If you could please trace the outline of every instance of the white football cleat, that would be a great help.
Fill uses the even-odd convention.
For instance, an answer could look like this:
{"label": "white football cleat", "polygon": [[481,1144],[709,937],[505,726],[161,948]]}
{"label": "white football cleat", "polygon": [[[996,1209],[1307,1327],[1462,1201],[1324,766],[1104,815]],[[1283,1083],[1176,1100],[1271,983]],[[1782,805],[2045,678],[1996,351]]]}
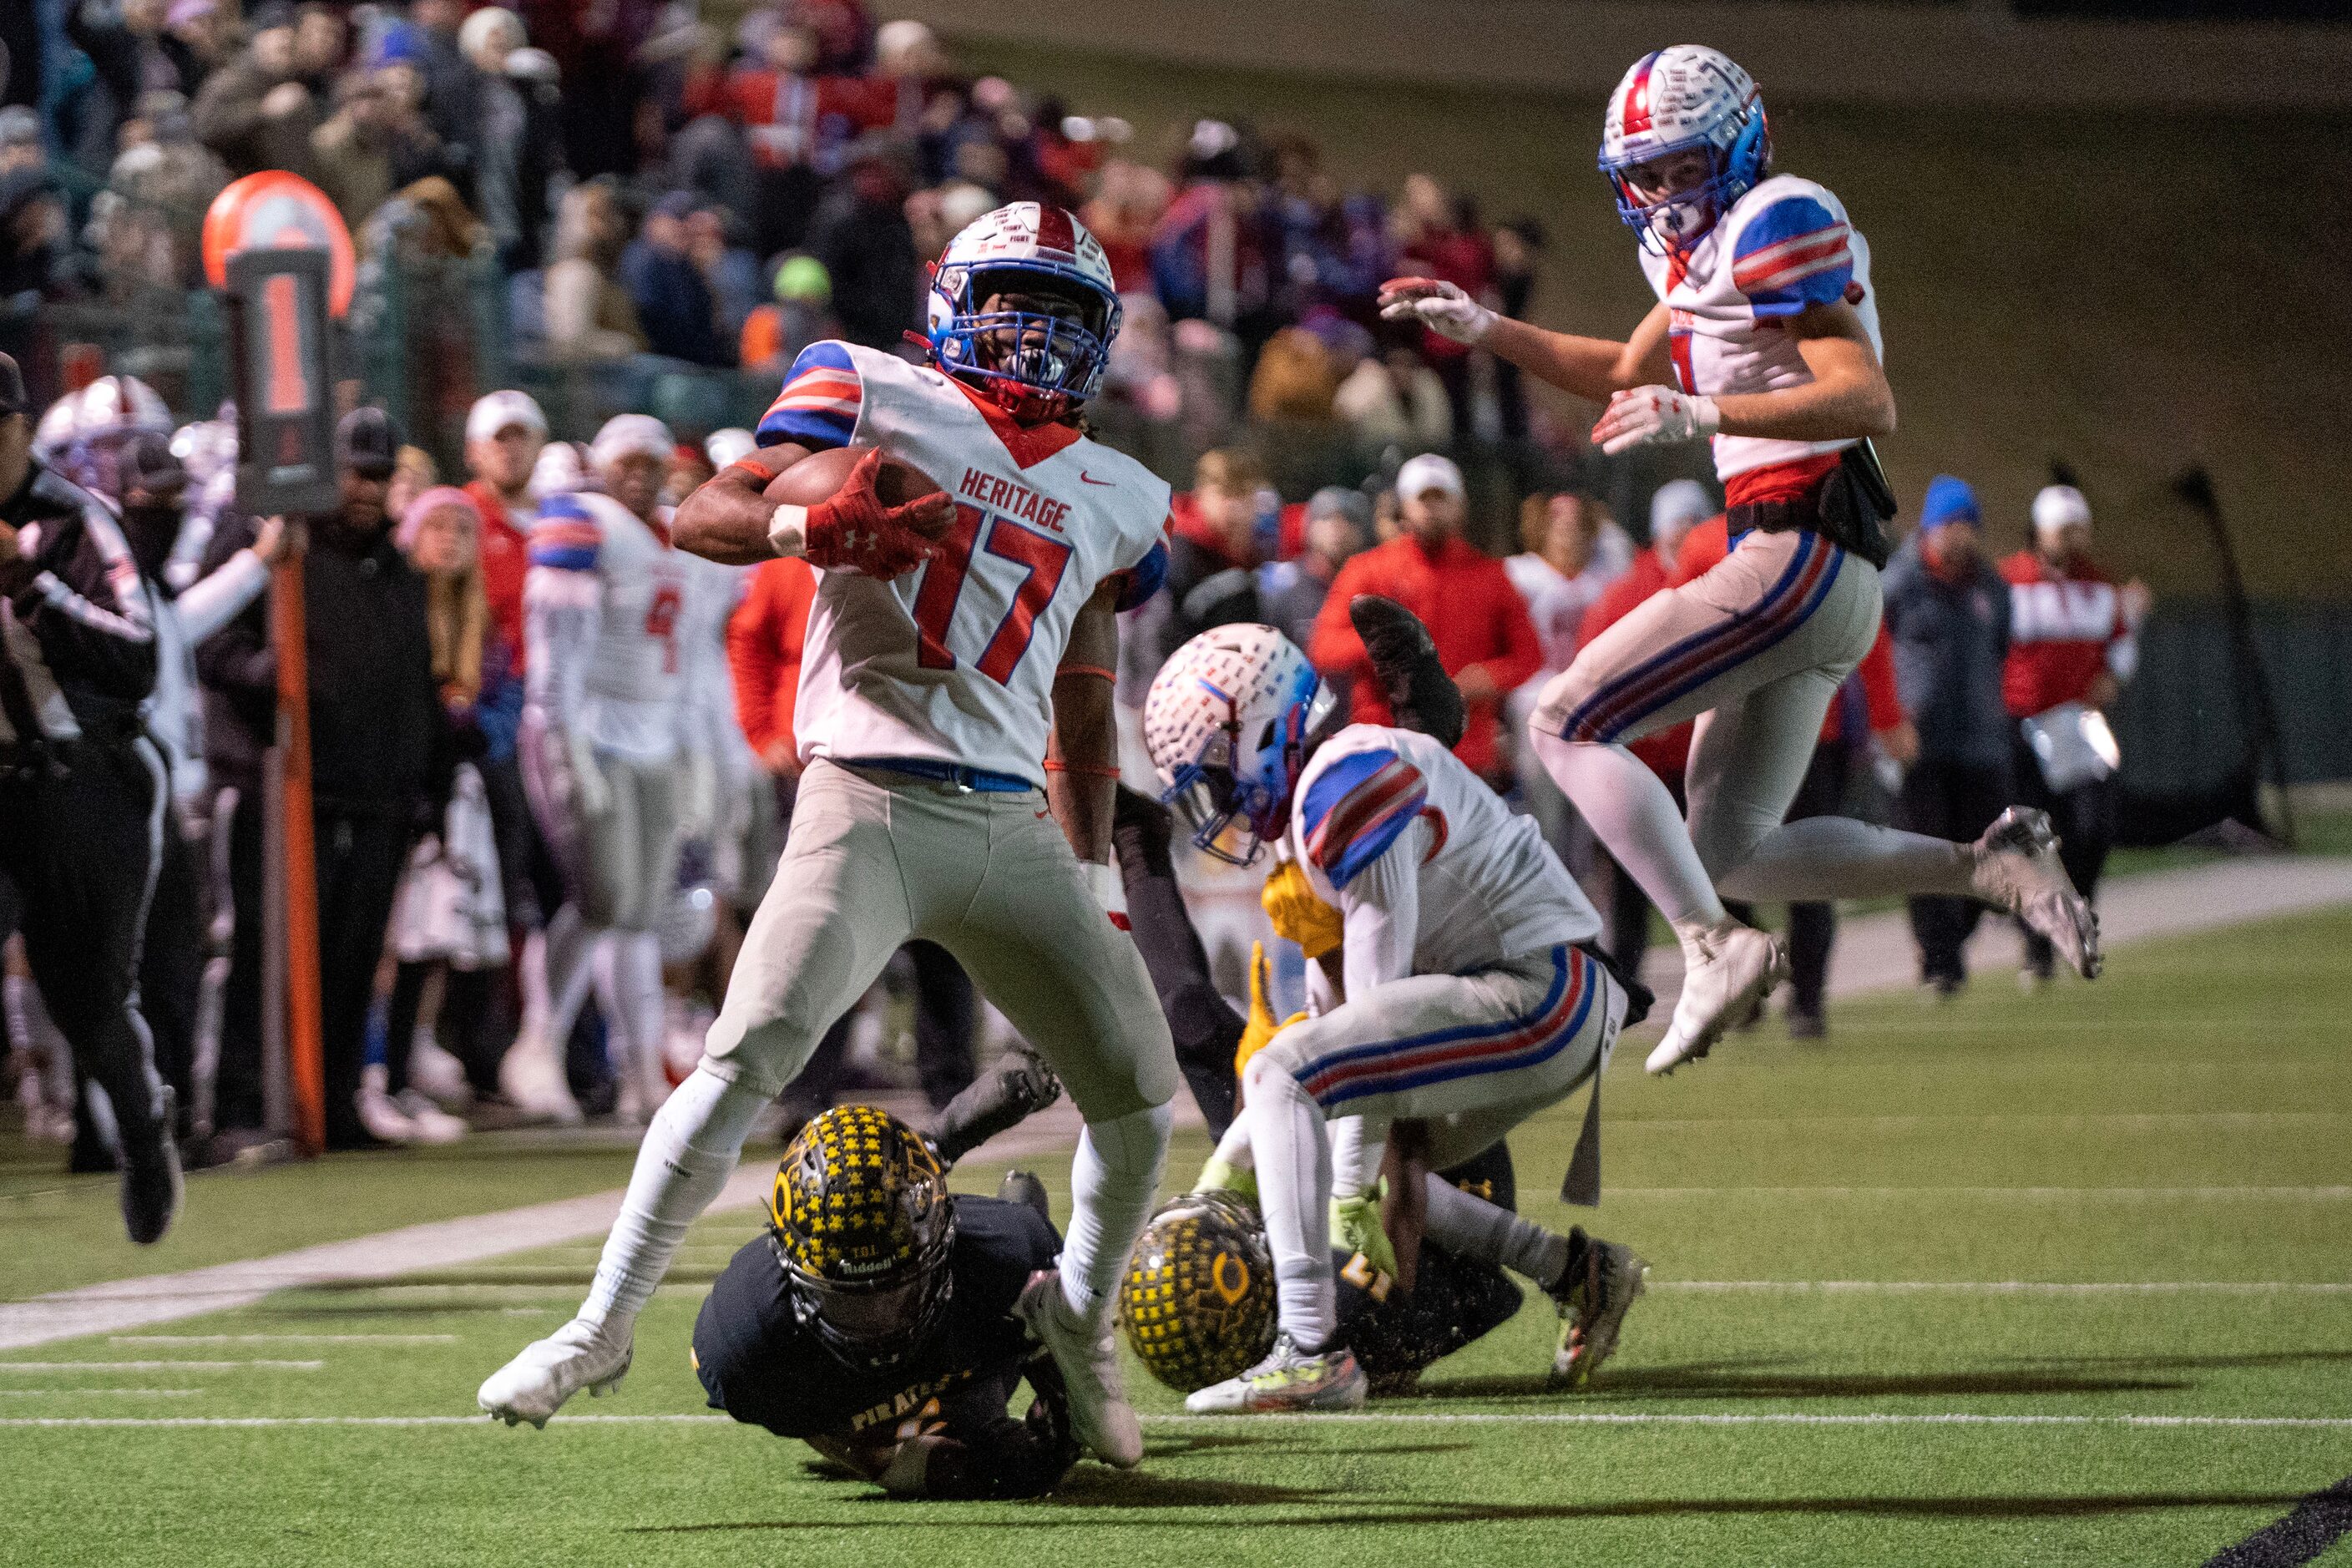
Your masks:
{"label": "white football cleat", "polygon": [[478,1405],[492,1417],[512,1426],[527,1421],[541,1429],[571,1396],[585,1387],[596,1397],[612,1390],[629,1371],[633,1345],[625,1330],[615,1342],[603,1328],[576,1318],[547,1338],[530,1344],[505,1366],[486,1380],[478,1393]]}
{"label": "white football cleat", "polygon": [[1339,1344],[1318,1352],[1303,1352],[1286,1333],[1282,1333],[1265,1360],[1235,1377],[1188,1394],[1185,1408],[1192,1414],[1244,1414],[1356,1410],[1366,1405],[1370,1381],[1349,1348]]}
{"label": "white football cleat", "polygon": [[362,1085],[355,1098],[355,1110],[367,1134],[386,1143],[404,1145],[420,1141],[414,1122],[386,1092],[387,1070],[381,1063],[363,1066]]}
{"label": "white football cleat", "polygon": [[1680,997],[1665,1037],[1648,1057],[1644,1068],[1653,1075],[1667,1074],[1685,1062],[1705,1057],[1728,1028],[1748,1017],[1790,972],[1785,946],[1770,933],[1727,921],[1721,925],[1698,931],[1685,943],[1685,968]]}
{"label": "white football cleat", "polygon": [[502,1093],[526,1119],[573,1127],[584,1120],[579,1105],[567,1086],[562,1054],[552,1040],[537,1030],[526,1030],[519,1036],[499,1062],[499,1083]]}
{"label": "white football cleat", "polygon": [[392,1103],[410,1122],[416,1143],[431,1145],[441,1145],[459,1142],[472,1131],[468,1122],[442,1110],[430,1096],[413,1087],[392,1098]]}
{"label": "white football cleat", "polygon": [[2059,955],[2083,978],[2096,978],[2103,966],[2097,917],[2088,902],[2075,889],[2058,855],[2059,839],[2045,812],[2013,805],[2003,812],[1970,848],[1974,860],[1971,889],[1977,897],[2021,919],[2030,929],[2051,942]]}
{"label": "white football cleat", "polygon": [[1624,1319],[1634,1300],[1643,1293],[1650,1266],[1624,1245],[1591,1238],[1580,1268],[1570,1271],[1548,1289],[1561,1321],[1552,1371],[1554,1383],[1572,1387],[1584,1386],[1615,1350]]}
{"label": "white football cleat", "polygon": [[1118,1468],[1131,1468],[1140,1462],[1144,1451],[1139,1422],[1124,1392],[1123,1379],[1108,1313],[1099,1327],[1087,1324],[1066,1302],[1057,1269],[1034,1272],[1016,1302],[1014,1313],[1046,1349],[1061,1373],[1068,1393],[1073,1432],[1082,1446],[1104,1462]]}

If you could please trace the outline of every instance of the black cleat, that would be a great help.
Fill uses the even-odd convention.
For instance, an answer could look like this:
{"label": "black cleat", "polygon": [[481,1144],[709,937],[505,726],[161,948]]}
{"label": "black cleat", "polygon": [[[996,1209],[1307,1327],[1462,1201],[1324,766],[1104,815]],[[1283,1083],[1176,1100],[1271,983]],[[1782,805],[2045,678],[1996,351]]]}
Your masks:
{"label": "black cleat", "polygon": [[1049,1198],[1042,1180],[1034,1173],[1026,1170],[1013,1169],[1008,1171],[1000,1184],[997,1196],[1002,1201],[1026,1205],[1050,1223],[1051,1219]]}
{"label": "black cleat", "polygon": [[167,1086],[163,1091],[163,1110],[155,1121],[151,1148],[134,1152],[125,1148],[120,1201],[128,1237],[134,1244],[146,1245],[159,1240],[168,1230],[177,1214],[184,1194],[184,1180],[177,1144],[170,1135],[174,1100],[173,1091]]}
{"label": "black cleat", "polygon": [[1466,725],[1466,707],[1456,685],[1444,668],[1428,629],[1410,610],[1394,601],[1376,595],[1358,595],[1349,601],[1349,616],[1363,645],[1397,727],[1427,734],[1450,749],[1459,742]]}
{"label": "black cleat", "polygon": [[950,1165],[983,1142],[1054,1103],[1062,1095],[1062,1084],[1042,1058],[1018,1047],[1003,1056],[938,1113],[928,1137],[942,1163]]}

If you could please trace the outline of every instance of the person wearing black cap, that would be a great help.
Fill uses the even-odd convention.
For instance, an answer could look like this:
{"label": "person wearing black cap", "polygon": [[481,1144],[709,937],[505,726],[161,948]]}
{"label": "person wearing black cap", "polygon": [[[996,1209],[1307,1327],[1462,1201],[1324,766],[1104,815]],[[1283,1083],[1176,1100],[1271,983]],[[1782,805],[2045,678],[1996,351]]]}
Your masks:
{"label": "person wearing black cap", "polygon": [[[362,406],[341,418],[334,440],[342,505],[311,522],[304,595],[328,1147],[373,1146],[356,1114],[367,1014],[401,869],[417,828],[437,818],[434,797],[445,797],[452,757],[449,729],[433,677],[425,584],[394,544],[384,500],[401,438],[383,410]],[[265,595],[198,650],[198,668],[207,685],[208,741],[216,772],[259,801],[259,753],[274,731],[277,672]],[[259,1125],[259,816],[241,806],[230,846],[237,924],[223,1028],[217,1120],[225,1129]],[[257,542],[258,526],[247,518],[224,519],[207,561]]]}
{"label": "person wearing black cap", "polygon": [[[165,575],[184,528],[187,474],[164,435],[142,431],[111,456],[111,495],[121,507],[121,527],[148,597],[157,641],[156,686],[145,707],[147,728],[166,765],[170,806],[163,815],[160,858],[142,947],[141,1001],[153,1037],[157,1066],[179,1100],[176,1132],[185,1145],[198,1110],[195,1079],[198,1011],[206,959],[201,851],[206,778],[194,648],[251,604],[265,590],[283,538],[282,519],[264,520],[254,545],[236,552],[212,572],[174,593]],[[187,1158],[206,1163],[199,1151]]]}
{"label": "person wearing black cap", "polygon": [[151,1243],[166,1232],[180,1204],[183,1180],[171,1130],[173,1095],[158,1077],[136,990],[140,934],[153,880],[163,801],[162,761],[142,726],[140,706],[154,687],[157,658],[155,631],[128,546],[106,504],[34,459],[26,391],[16,362],[0,353],[0,870],[21,900],[27,957],[50,1014],[73,1050],[78,1075],[106,1090],[122,1156],[121,1211],[131,1240]]}

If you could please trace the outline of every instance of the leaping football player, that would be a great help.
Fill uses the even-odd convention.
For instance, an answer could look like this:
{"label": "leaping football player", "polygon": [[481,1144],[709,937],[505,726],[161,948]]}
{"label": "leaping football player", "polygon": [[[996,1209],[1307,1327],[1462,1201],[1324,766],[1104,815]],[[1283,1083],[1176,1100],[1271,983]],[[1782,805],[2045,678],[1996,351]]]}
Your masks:
{"label": "leaping football player", "polygon": [[[1483,348],[1543,381],[1607,405],[1591,437],[1610,455],[1641,446],[1711,437],[1735,544],[1727,561],[1619,620],[1547,685],[1530,724],[1536,753],[1600,838],[1669,919],[1683,948],[1686,978],[1672,1023],[1647,1064],[1656,1073],[1704,1054],[1788,972],[1780,942],[1729,918],[1721,900],[1799,901],[1912,893],[1972,895],[2019,916],[2088,978],[2101,966],[2095,916],[2067,881],[2045,814],[2011,807],[1974,844],[1960,845],[1830,816],[1783,824],[1835,690],[1873,643],[1892,500],[1868,441],[1895,428],[1896,406],[1884,370],[1868,247],[1836,197],[1818,183],[1773,172],[1770,131],[1755,81],[1716,49],[1681,44],[1643,57],[1610,98],[1599,158],[1659,301],[1626,342],[1566,335],[1499,316],[1447,282],[1404,277],[1382,286],[1382,313]],[[1666,789],[1626,745],[1696,716],[1685,826]]]}
{"label": "leaping football player", "polygon": [[[985,215],[950,241],[930,285],[929,365],[835,341],[803,350],[758,432],[761,447],[695,491],[676,517],[680,546],[732,564],[799,554],[818,569],[795,722],[803,773],[783,859],[751,926],[700,1064],[656,1116],[582,1315],[485,1382],[478,1401],[496,1416],[542,1423],[574,1392],[611,1386],[628,1368],[633,1324],[687,1231],[729,1175],[756,1114],[799,1074],[819,1038],[912,936],[947,948],[1066,1083],[1087,1124],[1072,1168],[1073,1215],[1055,1268],[1036,1273],[1017,1308],[1064,1374],[1078,1442],[1122,1468],[1139,1461],[1142,1441],[1110,1336],[1118,1276],[1148,1215],[1164,1156],[1177,1074],[1170,1036],[1125,922],[1118,876],[1108,865],[1116,766],[1111,694],[1118,607],[1149,594],[1164,570],[1169,487],[1139,464],[1087,438],[1076,416],[1099,384],[1120,313],[1106,255],[1094,237],[1060,208],[1020,202]],[[861,454],[830,494],[785,500],[794,467],[835,447]],[[877,484],[900,485],[903,463],[948,491],[887,503]]]}
{"label": "leaping football player", "polygon": [[[1340,911],[1340,952],[1308,971],[1311,1016],[1282,1027],[1243,1068],[1244,1110],[1221,1141],[1213,1172],[1253,1164],[1274,1268],[1278,1334],[1264,1361],[1189,1396],[1189,1410],[1215,1413],[1356,1408],[1367,1397],[1367,1374],[1339,1334],[1329,1227],[1333,1203],[1351,1221],[1342,1251],[1383,1250],[1373,1193],[1392,1122],[1416,1121],[1428,1169],[1456,1167],[1498,1143],[1517,1123],[1566,1096],[1602,1067],[1631,999],[1591,945],[1601,920],[1527,816],[1517,816],[1435,737],[1364,723],[1321,733],[1334,700],[1301,652],[1271,626],[1235,624],[1202,634],[1182,646],[1156,676],[1145,700],[1144,731],[1154,766],[1202,850],[1246,866],[1268,841],[1283,840],[1315,899]],[[1580,1261],[1615,1317],[1592,1328],[1612,1339],[1645,1268],[1628,1247],[1593,1240]],[[1573,1260],[1562,1255],[1535,1268],[1542,1279],[1565,1285]]]}

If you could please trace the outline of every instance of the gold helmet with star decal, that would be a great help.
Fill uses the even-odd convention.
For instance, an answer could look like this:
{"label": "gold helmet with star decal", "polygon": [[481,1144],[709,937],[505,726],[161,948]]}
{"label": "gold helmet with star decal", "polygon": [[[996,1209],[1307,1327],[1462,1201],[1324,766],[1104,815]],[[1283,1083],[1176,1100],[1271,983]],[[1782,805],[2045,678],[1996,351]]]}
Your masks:
{"label": "gold helmet with star decal", "polygon": [[807,1122],[784,1152],[770,1199],[771,1240],[790,1283],[796,1320],[845,1364],[868,1367],[887,1366],[919,1348],[948,1303],[953,1279],[948,1265],[955,1234],[953,1205],[940,1162],[913,1127],[877,1107],[853,1105],[835,1108]]}
{"label": "gold helmet with star decal", "polygon": [[1162,1206],[1148,1224],[1129,1258],[1120,1290],[1119,1313],[1129,1344],[1155,1378],[1179,1392],[1191,1392],[1230,1378],[1261,1361],[1271,1349],[1276,1332],[1274,1269],[1259,1215],[1233,1194],[1212,1190],[1180,1195]]}

